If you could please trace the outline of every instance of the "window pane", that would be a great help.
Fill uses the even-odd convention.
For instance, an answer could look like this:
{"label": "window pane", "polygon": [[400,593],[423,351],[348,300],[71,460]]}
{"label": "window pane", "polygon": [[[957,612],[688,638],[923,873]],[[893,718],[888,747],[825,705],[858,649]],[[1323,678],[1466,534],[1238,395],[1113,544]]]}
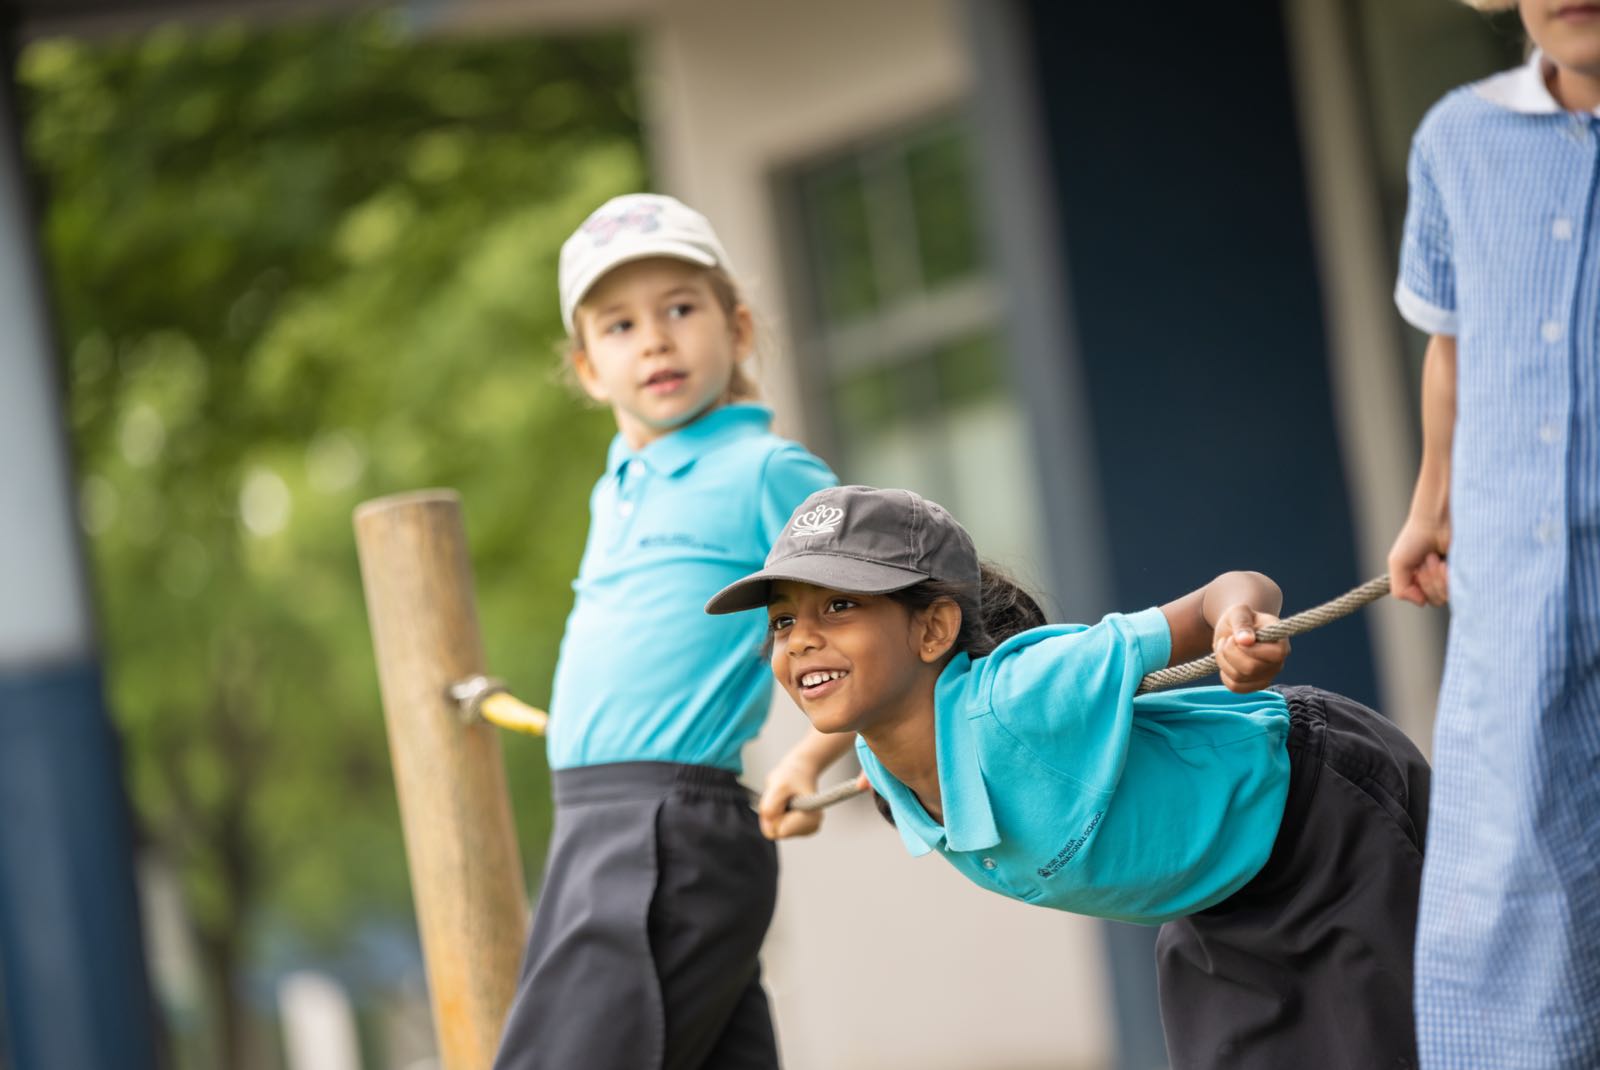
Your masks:
{"label": "window pane", "polygon": [[802,194],[812,246],[811,259],[824,319],[835,322],[850,319],[871,311],[878,305],[868,214],[861,173],[854,160],[811,175],[802,180]]}
{"label": "window pane", "polygon": [[951,409],[978,402],[1004,389],[1004,370],[997,340],[992,333],[986,332],[948,345],[935,356],[934,364],[940,399],[944,406]]}
{"label": "window pane", "polygon": [[967,142],[960,129],[952,124],[915,143],[908,149],[905,160],[921,257],[922,279],[927,289],[974,272],[979,268],[978,242],[973,213],[973,193],[968,173]]}

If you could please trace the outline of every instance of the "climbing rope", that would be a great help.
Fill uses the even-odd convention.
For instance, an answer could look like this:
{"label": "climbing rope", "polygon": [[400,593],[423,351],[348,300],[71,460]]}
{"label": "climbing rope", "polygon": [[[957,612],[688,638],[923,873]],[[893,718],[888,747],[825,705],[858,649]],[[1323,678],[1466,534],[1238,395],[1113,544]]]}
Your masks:
{"label": "climbing rope", "polygon": [[[1387,575],[1371,580],[1333,600],[1260,629],[1256,633],[1258,642],[1272,642],[1307,632],[1345,616],[1387,594],[1391,588]],[[1140,694],[1201,679],[1217,672],[1216,656],[1208,655],[1202,658],[1145,675],[1136,692]],[[821,810],[866,791],[851,780],[817,794],[794,797],[788,809],[806,812]]]}

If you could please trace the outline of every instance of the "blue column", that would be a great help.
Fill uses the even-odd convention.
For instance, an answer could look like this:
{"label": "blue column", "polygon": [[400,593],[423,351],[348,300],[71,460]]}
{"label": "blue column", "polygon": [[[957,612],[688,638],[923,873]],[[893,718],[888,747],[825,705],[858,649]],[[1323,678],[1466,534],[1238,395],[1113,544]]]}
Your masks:
{"label": "blue column", "polygon": [[8,62],[0,78],[0,330],[0,1064],[16,1070],[151,1070],[155,1063],[153,1006],[144,964],[133,873],[130,814],[124,793],[117,740],[105,713],[95,653],[51,339],[21,159],[19,130],[12,97],[9,54],[0,47]]}

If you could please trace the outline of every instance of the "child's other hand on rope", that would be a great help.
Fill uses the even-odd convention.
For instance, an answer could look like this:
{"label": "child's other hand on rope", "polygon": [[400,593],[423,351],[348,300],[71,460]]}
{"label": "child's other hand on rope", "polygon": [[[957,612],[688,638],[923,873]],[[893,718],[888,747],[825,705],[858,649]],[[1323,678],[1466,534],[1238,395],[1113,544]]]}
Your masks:
{"label": "child's other hand on rope", "polygon": [[[761,831],[768,839],[775,840],[812,835],[819,830],[824,815],[821,811],[804,812],[788,810],[790,803],[795,797],[816,794],[818,790],[819,771],[810,763],[790,757],[780,762],[768,775],[757,808]],[[864,773],[857,778],[857,786],[865,790],[868,784]]]}
{"label": "child's other hand on rope", "polygon": [[1280,620],[1277,616],[1255,610],[1247,604],[1238,604],[1224,611],[1218,619],[1214,630],[1213,647],[1223,684],[1230,690],[1242,693],[1258,691],[1268,686],[1282,669],[1290,650],[1290,642],[1286,639],[1270,642],[1258,641],[1256,631]]}
{"label": "child's other hand on rope", "polygon": [[1442,606],[1448,602],[1448,567],[1444,557],[1450,542],[1449,520],[1425,520],[1414,516],[1409,518],[1396,539],[1388,555],[1392,594],[1397,598],[1422,606]]}

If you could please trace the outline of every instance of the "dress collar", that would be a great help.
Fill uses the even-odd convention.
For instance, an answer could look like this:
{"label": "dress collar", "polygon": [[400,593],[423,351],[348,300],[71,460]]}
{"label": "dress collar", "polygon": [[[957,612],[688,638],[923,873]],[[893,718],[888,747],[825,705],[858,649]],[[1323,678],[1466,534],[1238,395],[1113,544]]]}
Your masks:
{"label": "dress collar", "polygon": [[[1566,111],[1550,92],[1547,80],[1554,66],[1537,48],[1523,65],[1497,74],[1473,84],[1472,89],[1482,99],[1512,111],[1524,114],[1560,114]],[[1600,114],[1600,107],[1596,107],[1595,114]]]}
{"label": "dress collar", "polygon": [[625,463],[637,460],[657,474],[676,475],[714,447],[730,438],[769,429],[773,416],[771,408],[755,403],[733,403],[718,407],[667,435],[635,450],[628,445],[620,432],[613,438],[608,451],[607,472],[615,477]]}

